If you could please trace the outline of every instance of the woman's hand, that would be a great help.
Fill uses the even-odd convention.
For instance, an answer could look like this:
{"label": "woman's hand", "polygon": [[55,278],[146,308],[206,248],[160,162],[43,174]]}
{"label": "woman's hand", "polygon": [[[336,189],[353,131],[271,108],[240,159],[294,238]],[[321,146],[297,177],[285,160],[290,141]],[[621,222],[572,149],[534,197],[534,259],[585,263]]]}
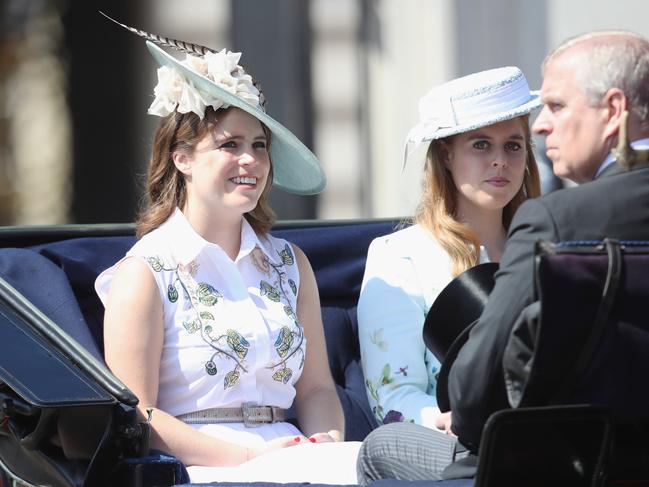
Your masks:
{"label": "woman's hand", "polygon": [[332,430],[328,432],[321,432],[311,435],[308,439],[310,442],[315,443],[336,442],[341,441],[340,434],[338,431]]}
{"label": "woman's hand", "polygon": [[296,436],[289,436],[276,438],[265,442],[262,446],[248,448],[247,461],[269,452],[280,449],[303,444],[307,444],[310,442],[308,438],[302,435]]}
{"label": "woman's hand", "polygon": [[444,432],[448,435],[455,437],[457,436],[452,432],[451,427],[452,424],[451,411],[442,413],[437,417],[436,422],[436,427]]}

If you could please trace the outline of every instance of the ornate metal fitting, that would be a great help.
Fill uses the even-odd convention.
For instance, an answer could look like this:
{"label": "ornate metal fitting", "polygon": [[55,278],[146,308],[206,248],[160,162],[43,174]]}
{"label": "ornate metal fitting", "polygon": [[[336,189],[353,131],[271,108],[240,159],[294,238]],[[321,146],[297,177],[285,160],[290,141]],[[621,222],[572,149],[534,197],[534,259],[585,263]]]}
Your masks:
{"label": "ornate metal fitting", "polygon": [[619,164],[627,170],[631,169],[635,164],[649,160],[649,150],[635,149],[632,148],[628,137],[628,122],[629,112],[625,110],[622,115],[618,137],[618,146],[611,151]]}

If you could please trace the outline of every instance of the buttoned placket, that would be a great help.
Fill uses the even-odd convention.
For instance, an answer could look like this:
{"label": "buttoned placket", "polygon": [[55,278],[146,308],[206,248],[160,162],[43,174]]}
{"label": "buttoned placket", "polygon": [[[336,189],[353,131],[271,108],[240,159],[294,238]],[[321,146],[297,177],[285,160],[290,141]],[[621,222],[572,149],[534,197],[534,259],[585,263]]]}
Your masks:
{"label": "buttoned placket", "polygon": [[[204,251],[206,255],[219,270],[219,274],[223,276],[221,288],[227,307],[228,312],[222,319],[229,320],[233,328],[242,333],[251,334],[249,341],[255,345],[249,349],[245,359],[246,369],[254,370],[264,366],[269,361],[269,349],[270,333],[264,316],[251,295],[252,285],[248,285],[242,276],[241,267],[246,265],[246,259],[238,259],[235,263],[217,245],[209,245]],[[258,397],[257,401],[261,403],[262,397],[258,387],[256,374],[244,373],[240,377],[240,386],[256,391]]]}
{"label": "buttoned placket", "polygon": [[[251,254],[256,247],[260,247],[258,240],[251,227],[245,222],[243,222],[240,251],[234,262],[237,269],[236,275],[246,290],[247,298],[250,303],[251,309],[254,309],[258,317],[259,329],[258,335],[259,343],[256,365],[261,368],[265,366],[270,360],[270,328],[261,310],[260,305],[267,305],[267,303],[263,303],[263,299],[260,294],[259,284],[261,272],[254,268]],[[243,277],[248,275],[248,271],[255,269],[252,275],[256,277],[251,284],[246,282]],[[258,299],[259,303],[254,302]],[[266,253],[262,250],[267,257]]]}

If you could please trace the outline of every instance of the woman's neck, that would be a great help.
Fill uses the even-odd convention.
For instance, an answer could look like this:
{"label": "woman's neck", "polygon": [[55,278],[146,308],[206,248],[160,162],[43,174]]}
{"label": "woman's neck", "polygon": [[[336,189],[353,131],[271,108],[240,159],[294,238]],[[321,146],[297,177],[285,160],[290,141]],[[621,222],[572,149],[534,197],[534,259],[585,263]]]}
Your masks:
{"label": "woman's neck", "polygon": [[225,218],[223,214],[219,215],[212,209],[204,208],[198,205],[192,205],[188,202],[182,210],[185,216],[196,232],[206,240],[217,245],[234,261],[239,254],[241,243],[241,237],[242,215],[237,218]]}
{"label": "woman's neck", "polygon": [[506,232],[502,222],[502,210],[491,210],[473,207],[458,210],[458,217],[460,221],[468,225],[475,234],[481,245],[485,247],[489,257],[492,262],[499,262],[505,247],[506,237]]}

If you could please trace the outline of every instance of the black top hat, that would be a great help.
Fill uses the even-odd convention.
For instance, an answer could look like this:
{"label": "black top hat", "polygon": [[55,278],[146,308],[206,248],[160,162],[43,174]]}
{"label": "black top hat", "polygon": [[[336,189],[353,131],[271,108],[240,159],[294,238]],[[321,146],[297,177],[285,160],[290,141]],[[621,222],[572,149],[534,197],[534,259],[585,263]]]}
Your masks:
{"label": "black top hat", "polygon": [[483,263],[466,270],[450,282],[437,297],[430,309],[425,320],[423,328],[423,340],[427,347],[437,358],[443,364],[437,379],[437,397],[438,405],[443,412],[450,409],[447,386],[448,372],[459,351],[466,341],[470,330],[481,314],[494,284],[494,275],[498,267],[498,263]]}

